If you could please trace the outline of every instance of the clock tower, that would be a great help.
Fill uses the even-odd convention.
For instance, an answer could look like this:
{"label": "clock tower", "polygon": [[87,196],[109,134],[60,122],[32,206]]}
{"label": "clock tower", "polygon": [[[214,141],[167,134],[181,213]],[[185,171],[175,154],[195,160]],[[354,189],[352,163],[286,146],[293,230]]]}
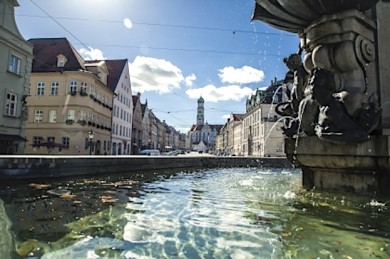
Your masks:
{"label": "clock tower", "polygon": [[204,100],[201,96],[198,100],[197,115],[197,125],[204,125]]}

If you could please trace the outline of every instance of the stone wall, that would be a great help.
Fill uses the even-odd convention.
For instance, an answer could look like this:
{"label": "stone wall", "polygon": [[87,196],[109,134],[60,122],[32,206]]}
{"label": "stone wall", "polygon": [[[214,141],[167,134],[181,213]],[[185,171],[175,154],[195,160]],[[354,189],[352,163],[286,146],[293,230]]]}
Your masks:
{"label": "stone wall", "polygon": [[140,173],[149,172],[154,173],[159,170],[178,169],[195,169],[224,167],[273,167],[292,168],[291,163],[285,158],[270,158],[226,157],[205,156],[193,157],[169,157],[157,156],[153,157],[145,156],[0,156],[0,179],[3,180],[47,178],[52,178],[82,175],[89,175],[125,173]]}

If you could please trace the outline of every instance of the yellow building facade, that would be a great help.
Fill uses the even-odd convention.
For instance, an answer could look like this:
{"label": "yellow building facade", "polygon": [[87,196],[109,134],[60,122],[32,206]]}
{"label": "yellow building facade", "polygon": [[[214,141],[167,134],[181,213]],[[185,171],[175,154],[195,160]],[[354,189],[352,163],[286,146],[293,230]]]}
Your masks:
{"label": "yellow building facade", "polygon": [[[104,61],[91,62],[82,60],[76,51],[70,46],[70,54],[66,49],[62,50],[60,46],[71,45],[66,39],[40,39],[31,41],[34,45],[34,51],[35,56],[30,84],[30,94],[27,99],[28,117],[26,128],[28,143],[25,150],[25,154],[53,154],[76,155],[87,155],[92,154],[101,155],[110,153],[111,139],[112,112],[114,93],[107,86],[108,70]],[[51,43],[58,45],[50,51],[43,47]],[[39,49],[43,49],[46,51],[39,53]],[[42,53],[46,54],[40,59]],[[71,60],[69,54],[74,56]],[[50,53],[52,57],[46,57]],[[35,48],[38,48],[36,53]]]}

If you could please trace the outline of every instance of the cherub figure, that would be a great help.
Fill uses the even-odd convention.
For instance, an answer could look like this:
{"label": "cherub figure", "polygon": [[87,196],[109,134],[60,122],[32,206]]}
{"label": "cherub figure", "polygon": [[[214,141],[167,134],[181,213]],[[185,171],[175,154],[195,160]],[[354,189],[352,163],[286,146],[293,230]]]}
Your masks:
{"label": "cherub figure", "polygon": [[309,74],[304,67],[301,58],[300,54],[292,54],[283,60],[289,70],[286,75],[285,80],[284,78],[284,83],[292,83],[292,87],[291,91],[288,96],[293,110],[296,114],[298,112],[299,106],[300,101],[302,101],[304,97],[304,92],[308,82]]}
{"label": "cherub figure", "polygon": [[[276,106],[275,111],[281,116],[286,116],[291,117],[285,120],[285,126],[282,128],[287,136],[292,137],[296,133],[297,127],[295,126],[298,114],[300,103],[305,97],[305,91],[309,77],[309,73],[305,69],[302,62],[300,53],[294,53],[287,57],[283,60],[289,70],[286,74],[284,81],[284,83],[286,86],[286,93],[289,101],[281,103]],[[292,86],[290,90],[289,86]]]}

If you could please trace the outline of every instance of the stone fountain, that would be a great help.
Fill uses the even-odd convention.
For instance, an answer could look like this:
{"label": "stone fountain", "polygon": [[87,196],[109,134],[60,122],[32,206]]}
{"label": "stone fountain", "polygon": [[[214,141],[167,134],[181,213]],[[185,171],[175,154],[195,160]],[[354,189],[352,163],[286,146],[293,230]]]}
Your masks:
{"label": "stone fountain", "polygon": [[277,106],[276,112],[291,119],[287,119],[283,130],[286,137],[285,146],[286,155],[291,162],[302,169],[304,187],[309,189],[313,188],[359,192],[371,192],[390,193],[390,148],[390,56],[388,44],[390,40],[390,0],[256,0],[256,4],[253,19],[262,21],[276,28],[297,34],[300,39],[299,50],[283,60],[289,70],[285,78],[288,101]]}

